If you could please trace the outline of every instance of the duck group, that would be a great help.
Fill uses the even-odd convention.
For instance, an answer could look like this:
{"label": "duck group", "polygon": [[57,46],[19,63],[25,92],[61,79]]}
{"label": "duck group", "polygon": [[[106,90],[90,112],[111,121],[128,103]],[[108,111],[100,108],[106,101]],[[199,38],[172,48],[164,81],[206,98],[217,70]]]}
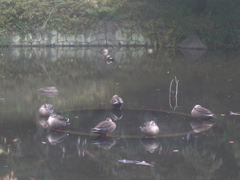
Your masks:
{"label": "duck group", "polygon": [[[39,109],[39,115],[42,117],[47,117],[47,120],[46,127],[53,130],[57,130],[65,127],[69,125],[70,125],[69,118],[66,117],[62,115],[54,113],[54,106],[51,104],[44,103]],[[109,116],[106,120],[99,122],[95,127],[91,129],[91,132],[96,133],[103,137],[106,137],[113,132],[116,128],[116,124]],[[192,117],[197,119],[200,120],[208,120],[216,118],[216,116],[213,112],[208,109],[203,107],[200,105],[195,105],[192,110],[191,113]],[[140,127],[140,131],[144,134],[146,138],[155,138],[155,137],[160,131],[159,127],[158,126],[155,121],[151,120],[151,121],[144,122]],[[110,103],[111,108],[112,106],[112,111],[110,112],[120,111],[121,113],[121,109],[123,105],[123,100],[120,96],[116,94],[111,98]],[[111,114],[111,115],[115,121],[121,118],[117,118]]]}
{"label": "duck group", "polygon": [[69,119],[62,115],[54,113],[54,106],[51,104],[43,104],[39,109],[39,113],[40,117],[48,118],[47,119],[47,121],[44,127],[44,128],[53,129],[59,129],[63,128],[68,125],[70,125],[69,120]]}

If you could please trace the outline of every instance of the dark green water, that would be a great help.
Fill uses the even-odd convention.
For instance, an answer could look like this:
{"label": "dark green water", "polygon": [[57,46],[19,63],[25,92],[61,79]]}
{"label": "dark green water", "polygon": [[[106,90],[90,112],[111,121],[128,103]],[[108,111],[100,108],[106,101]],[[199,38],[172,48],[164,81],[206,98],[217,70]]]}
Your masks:
{"label": "dark green water", "polygon": [[[228,111],[240,112],[240,60],[240,52],[235,51],[227,52],[220,51],[194,52],[183,52],[173,49],[167,49],[156,51],[150,54],[143,48],[133,48],[109,49],[110,53],[114,58],[113,62],[106,61],[105,57],[99,53],[97,48],[82,49],[78,48],[16,48],[12,49],[2,48],[0,54],[0,178],[10,177],[22,180],[29,179],[55,179],[59,180],[72,179],[119,179],[145,179],[172,179],[224,180],[228,179],[235,180],[240,179],[240,137],[239,133],[240,125],[240,116],[230,116]],[[38,118],[38,109],[44,103],[54,104],[55,110],[70,118],[71,125],[62,132],[48,131],[40,125],[46,120]],[[199,123],[189,115],[192,109],[197,103],[213,111],[218,117],[210,122],[215,125],[211,128],[205,129],[199,125],[197,129],[193,126]],[[91,133],[91,128],[108,117],[114,118],[114,114],[121,118],[115,121],[117,127],[110,137],[101,138]],[[139,127],[142,123],[153,119],[160,126],[160,132],[156,139],[144,139]],[[119,94],[124,100],[122,112],[111,112],[109,101],[114,94]],[[59,94],[41,94],[36,90],[47,86],[54,86],[59,90]],[[154,167],[131,163],[123,163],[118,161],[123,159],[137,161],[145,161]],[[176,97],[176,81],[172,82],[171,92],[169,93],[170,82],[176,77],[179,82]]]}

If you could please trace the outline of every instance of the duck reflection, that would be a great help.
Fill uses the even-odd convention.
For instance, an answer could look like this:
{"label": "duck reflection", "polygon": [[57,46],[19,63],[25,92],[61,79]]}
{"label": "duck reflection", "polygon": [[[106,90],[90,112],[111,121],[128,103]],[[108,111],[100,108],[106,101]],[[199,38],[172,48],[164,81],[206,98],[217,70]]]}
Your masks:
{"label": "duck reflection", "polygon": [[40,94],[44,95],[48,97],[56,97],[58,95],[58,91],[56,87],[54,86],[49,86],[51,87],[46,87],[40,88],[38,89],[39,93],[42,93]]}
{"label": "duck reflection", "polygon": [[123,113],[121,109],[113,109],[110,111],[110,115],[111,117],[114,121],[121,120],[123,116]]}
{"label": "duck reflection", "polygon": [[46,116],[39,116],[35,121],[37,125],[38,125],[44,128],[45,129],[49,128],[48,127],[48,122],[47,124],[48,117]]}
{"label": "duck reflection", "polygon": [[112,56],[108,55],[106,57],[106,63],[109,64],[113,63],[114,59]]}
{"label": "duck reflection", "polygon": [[158,148],[159,144],[160,144],[156,138],[141,138],[140,141],[140,143],[144,146],[145,150],[151,152],[149,153],[153,153],[156,148]]}
{"label": "duck reflection", "polygon": [[67,138],[69,134],[62,132],[55,131],[51,131],[47,134],[47,138],[49,142],[51,145],[55,145],[63,141]]}
{"label": "duck reflection", "polygon": [[113,137],[105,137],[99,136],[97,137],[91,142],[101,148],[108,150],[112,148],[111,147],[115,145],[116,141]]}
{"label": "duck reflection", "polygon": [[194,120],[191,122],[191,126],[193,130],[195,133],[199,133],[203,131],[205,131],[211,128],[216,124],[210,121],[198,120]]}
{"label": "duck reflection", "polygon": [[106,59],[106,63],[108,64],[112,64],[114,60],[115,59]]}

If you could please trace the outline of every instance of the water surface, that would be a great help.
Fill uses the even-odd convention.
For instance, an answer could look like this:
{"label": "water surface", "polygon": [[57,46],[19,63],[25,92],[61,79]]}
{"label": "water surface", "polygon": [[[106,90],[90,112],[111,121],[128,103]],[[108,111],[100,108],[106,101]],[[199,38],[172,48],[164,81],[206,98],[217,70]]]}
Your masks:
{"label": "water surface", "polygon": [[[95,48],[1,48],[0,53],[0,115],[0,153],[1,163],[0,177],[4,178],[11,177],[17,179],[133,179],[232,179],[239,179],[240,153],[239,130],[240,116],[230,116],[228,111],[239,112],[240,102],[239,64],[240,53],[236,51],[227,52],[221,51],[189,52],[172,49],[155,50],[151,54],[144,48],[123,48],[117,49],[109,48],[110,55],[115,59],[111,62]],[[56,111],[70,118],[71,125],[60,132],[48,131],[40,125],[47,120],[39,119],[38,110],[43,103],[50,103],[54,105]],[[214,125],[209,128],[203,128],[199,122],[189,115],[192,109],[197,103],[211,110],[216,114],[217,118],[209,122]],[[103,138],[91,133],[91,128],[108,117],[113,118],[118,128],[109,137]],[[153,120],[159,125],[160,132],[155,139],[144,139],[139,127],[142,123]],[[121,112],[112,112],[109,102],[113,94],[118,94],[125,100]],[[47,86],[55,86],[59,93],[39,93],[38,89]],[[149,163],[151,166],[134,163],[124,163],[120,160],[129,160]]]}

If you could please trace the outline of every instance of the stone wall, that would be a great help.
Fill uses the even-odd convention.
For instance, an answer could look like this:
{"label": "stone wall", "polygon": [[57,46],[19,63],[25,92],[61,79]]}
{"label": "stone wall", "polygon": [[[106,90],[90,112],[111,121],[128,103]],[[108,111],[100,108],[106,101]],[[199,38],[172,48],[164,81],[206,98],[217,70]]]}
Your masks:
{"label": "stone wall", "polygon": [[107,22],[102,22],[97,25],[95,29],[86,29],[81,32],[75,34],[71,34],[71,35],[58,32],[54,30],[44,30],[38,29],[33,33],[26,34],[24,37],[16,33],[9,37],[13,46],[104,46],[108,45],[119,46],[147,46],[152,45],[151,40],[143,35],[144,33],[142,29],[134,22],[130,22],[128,27],[124,27],[112,21]]}

